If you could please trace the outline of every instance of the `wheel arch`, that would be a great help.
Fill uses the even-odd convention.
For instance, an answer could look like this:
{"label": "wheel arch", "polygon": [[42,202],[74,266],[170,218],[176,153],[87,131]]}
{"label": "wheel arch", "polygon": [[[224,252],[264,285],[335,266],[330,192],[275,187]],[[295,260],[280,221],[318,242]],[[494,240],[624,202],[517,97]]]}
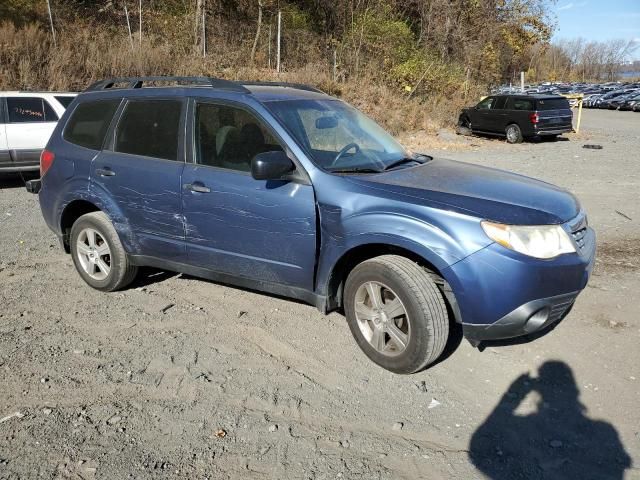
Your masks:
{"label": "wheel arch", "polygon": [[70,246],[69,241],[71,228],[77,219],[86,214],[97,211],[102,211],[97,205],[90,201],[82,199],[76,199],[67,204],[63,210],[60,219],[60,228],[62,235],[63,246],[66,253],[70,253]]}
{"label": "wheel arch", "polygon": [[414,261],[428,272],[437,285],[444,297],[448,308],[457,322],[461,322],[459,307],[454,293],[443,273],[444,268],[439,268],[434,261],[428,259],[424,253],[419,253],[405,246],[383,243],[366,243],[354,247],[346,251],[334,264],[330,272],[326,285],[327,298],[326,311],[332,311],[343,307],[343,292],[346,279],[349,274],[358,264],[375,257],[383,255],[398,255]]}

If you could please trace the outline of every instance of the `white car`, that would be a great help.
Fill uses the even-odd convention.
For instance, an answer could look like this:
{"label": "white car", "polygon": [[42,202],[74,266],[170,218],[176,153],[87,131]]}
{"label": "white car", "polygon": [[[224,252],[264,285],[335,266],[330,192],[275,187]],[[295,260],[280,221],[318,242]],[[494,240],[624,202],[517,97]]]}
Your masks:
{"label": "white car", "polygon": [[76,93],[26,92],[0,92],[0,173],[28,171],[35,171],[39,169],[39,157],[56,125],[58,120],[75,97]]}

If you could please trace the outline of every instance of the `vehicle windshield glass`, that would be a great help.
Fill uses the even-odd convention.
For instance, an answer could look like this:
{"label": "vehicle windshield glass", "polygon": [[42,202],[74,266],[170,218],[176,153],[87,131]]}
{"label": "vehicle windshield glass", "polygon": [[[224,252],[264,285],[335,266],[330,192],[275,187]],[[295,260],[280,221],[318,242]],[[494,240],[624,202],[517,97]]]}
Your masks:
{"label": "vehicle windshield glass", "polygon": [[545,99],[537,101],[537,110],[541,111],[546,110],[569,109],[570,107],[567,99],[561,98],[563,99]]}
{"label": "vehicle windshield glass", "polygon": [[339,100],[293,100],[266,102],[267,106],[288,129],[296,139],[307,151],[316,165],[330,171],[380,171],[400,161],[413,158],[410,153],[389,134],[372,120],[354,108]]}

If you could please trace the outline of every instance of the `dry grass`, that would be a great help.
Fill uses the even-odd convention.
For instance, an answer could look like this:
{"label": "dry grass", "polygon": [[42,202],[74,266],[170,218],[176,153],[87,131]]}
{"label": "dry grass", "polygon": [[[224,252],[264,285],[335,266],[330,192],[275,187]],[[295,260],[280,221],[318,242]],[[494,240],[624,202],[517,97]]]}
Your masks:
{"label": "dry grass", "polygon": [[147,35],[140,48],[135,38],[133,49],[126,34],[80,23],[59,32],[57,48],[53,46],[49,32],[34,25],[18,28],[9,23],[0,24],[0,89],[80,91],[98,79],[116,76],[161,75],[206,75],[238,80],[279,80],[311,84],[331,94],[342,98],[359,108],[375,119],[394,134],[413,131],[433,132],[445,125],[452,125],[460,108],[464,103],[462,95],[454,96],[455,101],[437,95],[427,98],[413,98],[402,89],[385,84],[372,73],[338,82],[332,80],[331,66],[311,39],[307,39],[308,51],[305,57],[304,38],[297,38],[289,52],[287,71],[278,75],[274,70],[249,65],[248,58],[249,43],[237,38],[229,38],[230,33],[209,39],[209,55],[204,58],[183,42]]}

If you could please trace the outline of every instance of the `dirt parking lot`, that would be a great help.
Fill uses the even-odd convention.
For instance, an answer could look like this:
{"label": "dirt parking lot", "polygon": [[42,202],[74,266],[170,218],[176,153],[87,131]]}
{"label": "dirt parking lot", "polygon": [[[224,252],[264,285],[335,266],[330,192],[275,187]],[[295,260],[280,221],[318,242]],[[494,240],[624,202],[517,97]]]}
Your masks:
{"label": "dirt parking lot", "polygon": [[[598,235],[598,261],[593,277],[569,316],[552,333],[532,343],[489,348],[481,353],[463,341],[447,359],[419,374],[398,377],[375,366],[358,350],[341,315],[322,316],[314,307],[170,273],[147,270],[132,288],[119,293],[103,294],[85,286],[41,218],[37,197],[26,193],[19,177],[0,178],[0,478],[146,478],[463,479],[640,479],[640,113],[585,110],[582,132],[562,141],[509,145],[498,139],[447,137],[432,154],[516,171],[566,187],[580,198]],[[584,144],[601,144],[602,150],[584,149]],[[418,136],[411,140],[418,146],[426,140]]]}

